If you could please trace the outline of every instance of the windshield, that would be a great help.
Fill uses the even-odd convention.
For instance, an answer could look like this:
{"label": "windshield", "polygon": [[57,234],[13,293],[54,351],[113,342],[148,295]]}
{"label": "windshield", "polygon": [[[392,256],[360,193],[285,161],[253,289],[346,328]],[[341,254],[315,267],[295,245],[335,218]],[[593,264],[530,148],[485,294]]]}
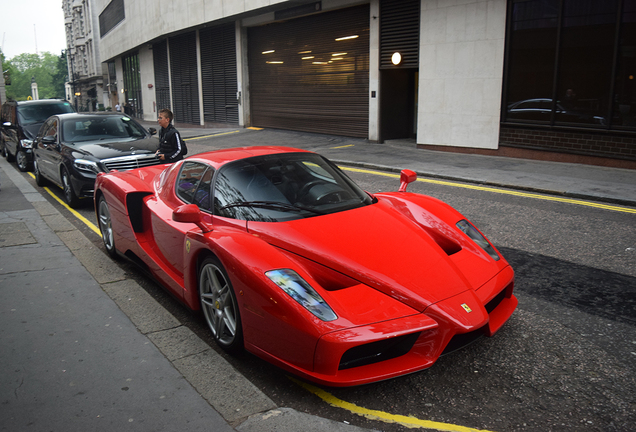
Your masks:
{"label": "windshield", "polygon": [[39,123],[43,123],[46,119],[55,114],[70,113],[74,112],[70,103],[66,102],[61,102],[57,103],[44,103],[40,104],[18,105],[18,112],[19,120],[22,125],[26,125]]}
{"label": "windshield", "polygon": [[67,119],[63,122],[62,135],[63,142],[78,142],[93,141],[111,139],[121,140],[126,138],[135,139],[142,138],[146,136],[144,129],[138,124],[128,117],[124,116],[96,116],[91,117]]}
{"label": "windshield", "polygon": [[245,159],[231,163],[221,169],[217,175],[214,193],[214,214],[237,219],[255,221],[285,221],[332,213],[371,204],[371,197],[354,183],[336,166],[319,155],[311,153],[286,153]]}

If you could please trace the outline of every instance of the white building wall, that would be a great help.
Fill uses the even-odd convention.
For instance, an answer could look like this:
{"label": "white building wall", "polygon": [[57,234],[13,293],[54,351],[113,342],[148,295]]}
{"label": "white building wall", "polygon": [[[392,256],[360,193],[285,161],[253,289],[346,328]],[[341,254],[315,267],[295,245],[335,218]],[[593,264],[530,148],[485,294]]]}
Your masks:
{"label": "white building wall", "polygon": [[156,121],[157,117],[156,106],[156,102],[154,80],[154,64],[152,51],[150,46],[147,44],[139,48],[138,59],[139,59],[140,77],[143,112],[143,119],[147,121]]}
{"label": "white building wall", "polygon": [[[148,1],[124,1],[125,19],[100,40],[100,52],[102,61],[107,61],[129,50],[135,49],[141,45],[161,36],[188,28],[275,4],[282,3],[290,0],[184,0],[178,1],[157,3]],[[111,0],[93,0],[98,17]]]}
{"label": "white building wall", "polygon": [[506,13],[506,0],[422,0],[420,44],[419,99],[417,144],[496,149],[498,145],[503,68]]}

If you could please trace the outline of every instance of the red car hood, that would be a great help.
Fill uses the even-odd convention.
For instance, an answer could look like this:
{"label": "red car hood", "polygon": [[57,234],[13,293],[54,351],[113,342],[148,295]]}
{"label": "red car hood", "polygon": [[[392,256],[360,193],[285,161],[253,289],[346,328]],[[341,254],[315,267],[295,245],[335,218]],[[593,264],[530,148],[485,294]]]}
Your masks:
{"label": "red car hood", "polygon": [[432,304],[473,288],[446,253],[421,226],[381,200],[376,204],[338,213],[282,223],[248,222],[248,230],[274,246],[284,249],[333,269],[386,294],[421,312]]}

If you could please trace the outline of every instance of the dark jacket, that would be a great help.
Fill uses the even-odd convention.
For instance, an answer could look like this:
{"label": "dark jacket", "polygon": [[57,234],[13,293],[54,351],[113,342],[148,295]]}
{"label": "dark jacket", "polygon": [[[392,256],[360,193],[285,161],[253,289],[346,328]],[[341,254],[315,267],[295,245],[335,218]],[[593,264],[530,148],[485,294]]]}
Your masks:
{"label": "dark jacket", "polygon": [[186,152],[186,148],[177,129],[170,123],[167,128],[161,128],[159,135],[159,153],[164,154],[165,158],[164,162],[169,163],[181,160]]}

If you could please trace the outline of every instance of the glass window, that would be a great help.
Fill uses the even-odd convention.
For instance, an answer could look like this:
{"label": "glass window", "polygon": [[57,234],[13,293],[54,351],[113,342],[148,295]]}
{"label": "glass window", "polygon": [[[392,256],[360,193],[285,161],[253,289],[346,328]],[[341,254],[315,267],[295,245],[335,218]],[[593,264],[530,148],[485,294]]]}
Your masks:
{"label": "glass window", "polygon": [[634,82],[636,71],[636,0],[509,0],[508,42],[504,110],[502,114],[503,121],[598,128],[636,128],[636,89]]}
{"label": "glass window", "polygon": [[557,98],[563,109],[557,110],[555,119],[556,123],[584,123],[589,125],[606,126],[609,107],[611,78],[616,28],[616,16],[618,8],[618,0],[588,1],[564,0],[563,22],[559,60],[559,76],[557,90]]}
{"label": "glass window", "polygon": [[636,0],[625,0],[623,7],[617,69],[615,79],[614,104],[612,124],[619,128],[636,128]]}
{"label": "glass window", "polygon": [[214,192],[214,213],[221,216],[245,220],[275,222],[317,216],[351,209],[365,205],[371,204],[371,198],[334,165],[317,154],[309,153],[286,153],[280,154],[249,158],[230,163],[219,170],[216,180]]}
{"label": "glass window", "polygon": [[540,0],[514,1],[512,5],[510,46],[508,64],[507,118],[511,120],[529,120],[534,122],[549,123],[551,112],[526,111],[518,109],[518,105],[525,101],[542,99],[551,102],[553,85],[557,43],[557,39],[559,8],[560,1]]}
{"label": "glass window", "polygon": [[[204,179],[204,175],[208,169],[207,165],[195,162],[185,162],[182,166],[181,171],[177,180],[176,190],[177,196],[185,202],[189,204],[193,203],[203,179]],[[210,182],[208,178],[208,187]],[[203,190],[204,186],[200,188]]]}

